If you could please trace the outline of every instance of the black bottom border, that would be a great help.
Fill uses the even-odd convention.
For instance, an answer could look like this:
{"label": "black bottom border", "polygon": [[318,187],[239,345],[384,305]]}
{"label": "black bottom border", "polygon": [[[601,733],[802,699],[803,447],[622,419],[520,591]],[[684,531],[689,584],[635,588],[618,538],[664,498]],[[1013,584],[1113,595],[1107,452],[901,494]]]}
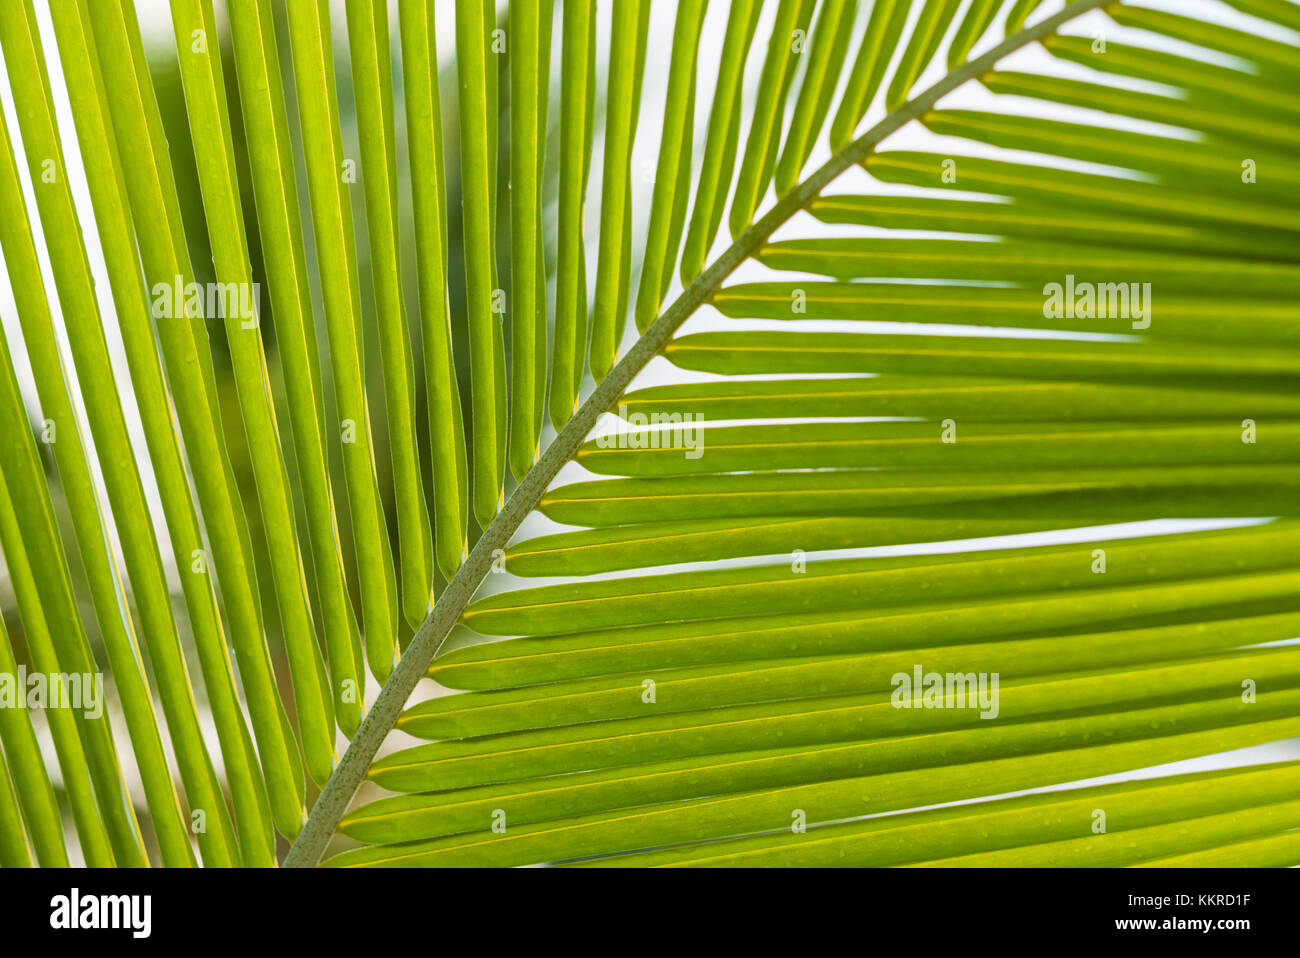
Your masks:
{"label": "black bottom border", "polygon": [[[293,943],[313,947],[389,947],[412,936],[423,947],[509,940],[549,945],[646,942],[672,947],[712,940],[773,945],[773,934],[825,948],[830,932],[851,935],[862,947],[897,943],[907,948],[949,950],[958,943],[1038,945],[1128,939],[1140,945],[1198,940],[1217,948],[1257,936],[1295,935],[1300,905],[1300,870],[732,870],[722,874],[693,871],[568,871],[562,874],[517,870],[284,871],[40,870],[0,872],[0,932],[7,947],[25,941],[91,944],[97,940],[122,946],[199,942],[213,946]],[[149,895],[149,935],[143,938],[130,928],[54,928],[69,922],[74,888],[81,910],[90,896]],[[142,925],[142,899],[134,922]]]}

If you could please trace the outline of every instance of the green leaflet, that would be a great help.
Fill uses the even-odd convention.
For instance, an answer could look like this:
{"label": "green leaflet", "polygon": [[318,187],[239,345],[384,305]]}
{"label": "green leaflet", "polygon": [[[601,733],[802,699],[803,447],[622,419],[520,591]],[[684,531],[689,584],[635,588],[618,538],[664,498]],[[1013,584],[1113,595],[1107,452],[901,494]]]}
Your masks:
{"label": "green leaflet", "polygon": [[463,836],[345,852],[328,861],[334,867],[493,864],[499,865],[547,862],[647,847],[653,835],[667,840],[693,841],[743,832],[788,827],[791,808],[813,808],[813,822],[950,801],[979,794],[997,793],[1096,774],[1097,770],[1141,766],[1218,748],[1294,734],[1300,722],[1292,718],[1250,725],[1178,734],[1145,742],[1125,742],[1039,755],[996,759],[962,766],[962,775],[935,776],[932,769],[912,770],[818,784],[789,786],[740,796],[578,816],[549,823],[521,826],[502,835],[492,835],[486,821],[482,830]]}
{"label": "green leaflet", "polygon": [[[997,0],[974,0],[962,20],[948,50],[947,63],[950,69],[964,63],[976,42],[980,39],[997,14],[1000,5]],[[1008,24],[1008,32],[1015,32],[1019,25]]]}
{"label": "green leaflet", "polygon": [[[691,334],[672,341],[666,355],[682,368],[726,374],[801,373],[890,373],[931,375],[1016,377],[1023,381],[1122,382],[1148,384],[1155,380],[1181,386],[1202,385],[1210,375],[1221,388],[1285,388],[1286,381],[1300,372],[1300,351],[1237,344],[1160,340],[1117,341],[929,335],[892,335],[883,333],[864,338],[855,333],[723,332]],[[852,318],[851,306],[842,315]]]}
{"label": "green leaflet", "polygon": [[[1142,330],[1143,310],[1156,304],[1139,299],[1145,289],[1158,286],[1162,293],[1178,298],[1216,291],[1215,277],[1205,275],[1212,262],[1223,282],[1231,282],[1249,291],[1255,299],[1288,299],[1300,294],[1300,267],[1288,264],[1206,257],[1183,254],[1068,249],[1039,242],[977,242],[966,240],[825,239],[791,240],[769,245],[759,251],[758,260],[778,270],[820,274],[845,279],[879,277],[1013,283],[1046,294],[1047,283],[1065,284],[1067,274],[1075,276],[1076,297],[1062,311],[1086,319],[1085,283],[1099,284],[1092,308],[1099,318],[1122,309]],[[1133,293],[1132,284],[1121,278],[1107,286],[1104,277],[1142,277],[1138,295]],[[1051,318],[1051,302],[1044,300],[1044,318]]]}
{"label": "green leaflet", "polygon": [[731,236],[738,236],[750,223],[768,188],[775,166],[783,119],[785,101],[798,63],[808,45],[807,34],[814,4],[808,0],[780,0],[760,78],[755,109],[742,158],[729,219]]}
{"label": "green leaflet", "polygon": [[20,815],[17,796],[7,768],[4,762],[3,750],[0,750],[0,867],[10,868],[31,867],[32,861]]}
{"label": "green leaflet", "polygon": [[1013,862],[1018,867],[1042,867],[1049,864],[1055,867],[1111,867],[1136,865],[1158,861],[1177,849],[1184,857],[1280,829],[1292,829],[1300,820],[1300,803],[1290,801],[1212,815],[1186,818],[1179,822],[1151,826],[1116,835],[1108,833],[1095,842],[1079,838],[1040,843],[1010,853],[1006,851],[931,860],[914,864],[935,867],[1005,867]]}
{"label": "green leaflet", "polygon": [[[318,783],[327,779],[335,763],[333,705],[306,593],[285,464],[280,449],[257,319],[227,310],[225,325],[245,432],[251,455],[284,639],[288,654],[301,744],[307,770]],[[201,165],[199,176],[218,279],[241,290],[253,288],[241,210],[236,200],[239,190],[224,99],[224,83],[218,58],[194,52],[190,38],[195,30],[215,35],[215,20],[211,8],[193,0],[175,0],[173,7],[187,108],[193,137],[209,132],[214,161]]]}
{"label": "green leaflet", "polygon": [[[683,622],[660,622],[472,645],[441,656],[429,673],[448,688],[491,689],[654,668],[781,658],[799,652],[809,655],[864,652],[957,642],[1010,641],[1009,652],[1021,636],[1050,636],[1103,625],[1116,632],[1098,634],[1094,643],[1075,636],[1080,648],[1124,647],[1129,627],[1149,625],[1176,641],[1193,630],[1246,638],[1261,620],[1249,616],[1230,628],[1216,618],[1244,608],[1281,615],[1295,604],[1286,597],[1296,582],[1296,572],[1287,570],[1130,585],[1086,591],[1055,591],[983,598],[972,603],[959,599],[831,612],[801,612]],[[1144,645],[1129,646],[1140,659]],[[1186,626],[1204,619],[1205,625]]]}
{"label": "green leaflet", "polygon": [[695,425],[683,436],[679,426],[654,443],[648,435],[626,441],[625,448],[599,446],[595,441],[582,449],[577,460],[592,472],[633,476],[696,475],[752,469],[759,454],[769,469],[845,468],[958,469],[1067,468],[1082,456],[1095,467],[1125,467],[1300,462],[1300,422],[1284,420],[1269,425],[1270,439],[1263,444],[1244,442],[1241,421],[1133,424],[1090,421],[1058,423],[961,422],[948,418],[937,422],[888,421],[872,422],[842,421],[714,427],[701,434]]}
{"label": "green leaflet", "polygon": [[401,567],[401,608],[408,625],[417,629],[432,604],[433,565],[431,533],[421,480],[412,360],[402,283],[395,150],[395,126],[391,88],[392,67],[389,55],[389,27],[386,5],[370,0],[352,0],[347,4],[348,36],[360,134],[362,180],[366,195],[366,213],[382,362],[386,412],[395,491]]}
{"label": "green leaflet", "polygon": [[880,0],[872,5],[870,17],[830,131],[830,146],[836,150],[841,149],[852,140],[857,127],[865,115],[883,80],[892,54],[907,18],[908,6],[903,0]]}
{"label": "green leaflet", "polygon": [[595,80],[595,0],[573,0],[563,3],[561,98],[560,119],[560,175],[558,208],[554,346],[548,404],[549,419],[558,429],[576,410],[588,349],[588,301],[585,252],[583,242],[583,218],[590,164]]}
{"label": "green leaflet", "polygon": [[696,95],[697,51],[707,0],[686,0],[679,8],[675,27],[668,89],[666,94],[665,117],[641,278],[635,308],[637,331],[644,332],[657,316],[671,282],[680,247],[690,184],[694,109]]}
{"label": "green leaflet", "polygon": [[1210,48],[1245,59],[1257,65],[1266,77],[1300,79],[1294,57],[1294,50],[1284,43],[1214,24],[1203,23],[1186,17],[1161,11],[1113,3],[1104,8],[1107,14],[1120,25],[1153,32],[1192,44]]}
{"label": "green leaflet", "polygon": [[1108,42],[1103,53],[1089,38],[1056,35],[1044,38],[1043,45],[1054,55],[1106,72],[1149,80],[1185,90],[1188,102],[1199,105],[1213,105],[1222,111],[1238,111],[1262,120],[1294,121],[1300,110],[1300,97],[1284,86],[1255,82],[1251,76],[1236,70],[1160,51]]}
{"label": "green leaflet", "polygon": [[1024,533],[1071,525],[1069,519],[920,519],[848,518],[836,516],[812,519],[776,517],[766,521],[714,519],[679,522],[655,522],[652,529],[639,524],[536,537],[507,551],[506,565],[511,574],[532,576],[587,575],[615,570],[789,552],[790,543],[797,542],[803,552]]}
{"label": "green leaflet", "polygon": [[[837,516],[891,516],[953,521],[952,509],[959,506],[961,521],[1036,519],[1127,519],[1152,517],[1152,511],[1207,517],[1223,513],[1234,497],[1256,509],[1274,502],[1284,514],[1293,510],[1288,498],[1294,486],[1294,465],[1278,463],[1246,466],[1164,464],[1156,467],[1011,469],[979,472],[913,469],[847,469],[711,475],[678,475],[569,484],[547,495],[542,512],[559,522],[576,522],[581,517],[587,525],[601,528],[635,523],[746,517]],[[543,552],[562,540],[543,536],[534,546],[517,546],[512,554]],[[680,530],[664,529],[669,537]]]}
{"label": "green leaflet", "polygon": [[398,598],[391,550],[375,470],[366,388],[358,272],[347,172],[351,160],[343,155],[337,107],[327,5],[319,0],[291,0],[287,7],[299,118],[306,157],[308,187],[334,379],[338,435],[342,454],[361,596],[362,636],[371,673],[381,680],[387,677],[397,655],[396,631]]}
{"label": "green leaflet", "polygon": [[469,317],[473,438],[472,443],[472,511],[480,526],[488,525],[502,503],[506,434],[504,348],[492,242],[495,203],[496,57],[490,32],[495,28],[491,10],[484,0],[457,0],[456,9],[462,196],[466,251],[465,262]]}
{"label": "green leaflet", "polygon": [[[7,124],[0,124],[0,209],[6,226],[0,236],[41,401],[45,429],[64,487],[103,639],[123,683],[122,699],[136,747],[169,862],[181,865],[193,863],[173,786],[167,773],[133,622],[125,610],[125,588],[105,541],[104,518],[69,390],[32,238]],[[36,208],[53,237],[49,254],[60,301],[93,301],[93,280],[81,246],[31,6],[27,3],[7,7],[0,28],[7,66],[23,70],[14,91],[29,168],[51,170],[36,192]],[[176,642],[156,545],[148,531],[147,511],[137,473],[119,458],[130,449],[96,311],[69,315],[73,356],[88,396],[89,422],[96,445],[111,451],[105,479],[114,507],[122,512],[136,535],[124,535],[124,548],[140,598],[146,640],[156,641],[160,657]],[[83,710],[78,719],[91,764],[92,775],[116,858],[126,866],[147,864],[139,829],[128,803],[106,714],[90,720]],[[171,712],[196,798],[210,802],[215,784],[201,738],[188,734],[196,730],[192,707],[187,714]],[[78,624],[75,635],[65,637],[61,655],[71,671],[93,674],[93,657]],[[221,860],[229,835],[214,834],[209,853]],[[51,543],[32,537],[27,549],[50,550]],[[59,425],[63,425],[64,445],[57,444]],[[175,657],[164,659],[164,667],[178,663]],[[178,725],[186,716],[192,721],[188,728]]]}
{"label": "green leaflet", "polygon": [[[924,860],[924,856],[948,854],[955,846],[967,849],[972,862],[976,853],[1006,849],[1008,856],[1021,854],[1027,844],[1076,842],[1084,827],[1089,831],[1085,843],[1098,838],[1090,832],[1094,812],[1100,804],[1107,810],[1107,827],[1115,833],[1114,845],[1130,843],[1134,831],[1177,821],[1185,817],[1266,807],[1272,798],[1284,799],[1297,770],[1294,763],[1248,769],[1175,776],[1156,783],[1140,782],[1052,792],[923,812],[906,813],[852,823],[824,825],[806,835],[779,835],[727,841],[608,860],[608,864],[650,867],[821,866],[881,866]],[[1260,788],[1259,801],[1238,791],[1237,787]]]}
{"label": "green leaflet", "polygon": [[[863,164],[872,175],[881,180],[928,187],[944,187],[1051,202],[1071,208],[1083,206],[1095,211],[1113,211],[1174,222],[1211,223],[1252,228],[1266,245],[1275,239],[1279,241],[1297,230],[1294,215],[1256,200],[1248,191],[1213,196],[1197,190],[1157,191],[1141,181],[968,156],[951,156],[901,151],[888,151],[871,155]],[[944,183],[945,160],[956,175]]]}
{"label": "green leaflet", "polygon": [[753,0],[739,0],[730,7],[720,67],[712,104],[702,164],[694,193],[694,200],[680,265],[680,276],[684,286],[697,277],[703,268],[717,233],[730,189],[739,137],[740,109],[745,65],[754,36],[762,4]]}
{"label": "green leaflet", "polygon": [[269,6],[262,0],[237,0],[232,28],[243,121],[249,130],[251,179],[266,268],[271,278],[269,293],[288,403],[288,418],[307,521],[307,536],[326,646],[335,714],[344,731],[354,730],[360,719],[360,704],[345,691],[356,687],[364,671],[359,632],[344,573],[328,465],[322,375],[317,349],[297,185],[294,174],[279,60],[275,48]]}
{"label": "green leaflet", "polygon": [[[1039,754],[1047,744],[1056,749],[1099,738],[1122,741],[1136,734],[1197,728],[1211,711],[1200,705],[1183,705],[1179,719],[1170,721],[1175,709],[1114,710],[1101,717],[1071,718],[998,727],[994,730],[911,735],[901,742],[887,736],[822,748],[761,750],[709,755],[707,759],[657,763],[639,759],[631,768],[530,780],[510,785],[384,799],[361,808],[342,826],[345,834],[373,843],[411,841],[479,830],[494,808],[504,808],[508,819],[522,824],[629,806],[693,797],[702,793],[723,796],[745,791],[931,766],[938,760],[992,760],[1011,754]],[[1294,707],[1297,695],[1277,691],[1278,708],[1261,709],[1258,718],[1280,717],[1283,699]],[[424,784],[435,788],[443,784],[433,777]]]}
{"label": "green leaflet", "polygon": [[1239,418],[1252,412],[1286,419],[1300,416],[1300,397],[1284,393],[1167,387],[1158,389],[1122,384],[1040,383],[1015,380],[920,377],[882,375],[869,378],[792,380],[737,381],[653,387],[626,394],[621,403],[632,414],[663,418],[693,414],[707,421],[723,420],[892,416],[938,419],[947,415],[970,420],[1022,419],[1038,408],[1043,418],[1065,421],[1076,419],[1118,420]]}
{"label": "green leaflet", "polygon": [[887,90],[886,105],[888,109],[896,109],[904,103],[922,72],[934,56],[960,4],[959,0],[925,0],[897,68]]}
{"label": "green leaflet", "polygon": [[790,126],[776,170],[775,182],[777,195],[783,195],[795,186],[829,110],[847,50],[854,7],[845,0],[831,0],[821,6],[812,38],[807,68],[791,118]]}
{"label": "green leaflet", "polygon": [[[218,409],[210,345],[187,296],[182,315],[154,327],[169,382],[184,381],[188,388],[170,391],[188,458],[208,463],[208,468],[191,472],[211,547],[210,554],[202,548],[190,552],[189,573],[209,578],[214,570],[231,620],[230,632],[275,826],[284,835],[294,835],[301,826],[304,807],[303,763],[277,688],[264,631],[246,516],[237,492]],[[105,69],[102,74],[145,277],[153,294],[180,282],[182,289],[193,280],[193,270],[185,246],[174,173],[168,161],[157,101],[143,71],[143,53],[121,10],[115,13],[108,4],[85,6],[100,60],[131,69]],[[134,147],[149,143],[148,151]]]}
{"label": "green leaflet", "polygon": [[605,136],[602,146],[603,162],[600,232],[588,362],[593,375],[599,382],[615,364],[623,331],[630,286],[632,209],[630,183],[632,150],[636,129],[649,0],[617,0],[613,6],[613,40],[610,46]]}
{"label": "green leaflet", "polygon": [[434,536],[438,568],[450,578],[467,553],[468,477],[463,417],[452,349],[448,288],[447,211],[443,167],[441,108],[437,83],[437,53],[431,0],[402,0],[399,6],[410,161],[413,168],[430,172],[412,181],[412,197],[425,381],[427,396],[433,488]]}
{"label": "green leaflet", "polygon": [[[409,709],[398,726],[418,730],[422,737],[460,738],[595,721],[630,718],[645,713],[645,680],[654,681],[656,714],[791,699],[812,688],[822,695],[847,695],[866,690],[889,689],[890,677],[922,657],[914,652],[892,656],[814,658],[657,671],[644,675],[613,676],[511,691],[487,692],[452,697],[450,702],[435,700]],[[1243,660],[1197,663],[1191,657],[1164,673],[1131,671],[1096,679],[1107,695],[1123,696],[1125,688],[1174,696],[1200,689],[1227,688],[1240,706],[1241,679],[1259,674],[1286,684],[1296,673],[1296,651],[1284,649],[1246,656]],[[1014,653],[984,657],[960,647],[950,657],[941,655],[937,668],[962,674],[999,663],[1002,680],[1002,711],[992,708],[992,717],[1023,717],[1034,712],[1033,706],[1021,705],[1022,697],[1034,702],[1033,695],[1015,687],[1020,661]],[[863,729],[902,734],[908,729],[951,721],[943,709],[903,715],[882,690],[877,706],[891,708],[868,719]],[[1059,703],[1064,693],[1082,709],[1092,703],[1082,686],[1045,692],[1045,702]],[[960,712],[976,721],[981,716]]]}
{"label": "green leaflet", "polygon": [[[1242,275],[1252,275],[1272,293],[1244,304],[1192,291],[1194,287],[1208,288],[1211,279],[1184,273],[1189,289],[1170,297],[1150,298],[1140,283],[1100,281],[1068,272],[1049,274],[1054,265],[1046,259],[1028,264],[1027,274],[1048,281],[1037,287],[873,282],[836,283],[813,281],[752,283],[725,288],[716,293],[712,304],[725,315],[751,319],[813,320],[836,319],[952,325],[964,321],[990,326],[1129,336],[1141,331],[1155,337],[1215,341],[1233,345],[1275,342],[1293,352],[1300,344],[1295,320],[1300,310],[1285,292],[1294,282],[1289,267],[1242,263]],[[864,257],[842,259],[820,247],[773,252],[773,258],[850,274],[869,268],[870,252]],[[918,259],[909,268],[917,273],[974,271],[959,260],[940,263]],[[1179,283],[1179,267],[1171,262],[1166,275]],[[890,254],[902,259],[908,255],[905,247]]]}
{"label": "green leaflet", "polygon": [[1217,847],[1206,848],[1193,852],[1152,859],[1139,863],[1139,867],[1292,867],[1300,854],[1300,833],[1290,826],[1286,831],[1260,838]]}
{"label": "green leaflet", "polygon": [[[195,549],[202,550],[204,542],[189,485],[150,320],[152,309],[140,275],[121,165],[111,130],[111,117],[103,94],[102,71],[82,5],[57,3],[50,7],[72,103],[73,115],[113,295],[120,307],[118,317],[127,361],[171,541],[173,559],[178,567],[193,566]],[[241,858],[246,865],[265,865],[274,861],[274,841],[265,786],[231,675],[215,591],[209,577],[191,574],[180,577],[192,635],[196,644],[206,695],[221,747],[227,783],[232,794]],[[194,703],[182,700],[171,707],[194,710]],[[175,697],[174,687],[164,693]]]}
{"label": "green leaflet", "polygon": [[511,129],[511,302],[509,310],[512,349],[511,414],[509,437],[509,460],[516,479],[523,476],[536,460],[543,416],[539,403],[544,394],[547,365],[545,272],[542,252],[541,191],[545,147],[547,75],[544,64],[548,67],[552,3],[527,0],[510,6],[511,30],[517,41],[510,63]]}
{"label": "green leaflet", "polygon": [[[37,862],[43,867],[67,867],[68,861],[64,843],[65,837],[56,797],[41,757],[39,744],[26,709],[0,708],[0,742],[7,779],[12,785],[18,814],[11,814],[8,840],[13,842],[11,855],[30,861],[26,840],[22,841],[24,835],[28,836]],[[17,675],[17,669],[8,628],[0,621],[0,674]],[[24,556],[20,562],[14,562],[15,554],[6,551],[6,561],[16,589],[25,592],[33,588]],[[62,752],[63,743],[59,732],[53,732],[56,751]],[[11,512],[12,506],[4,505],[5,513]],[[78,791],[74,780],[70,793]]]}
{"label": "green leaflet", "polygon": [[1228,5],[1251,15],[1260,17],[1295,29],[1300,28],[1300,11],[1296,11],[1293,4],[1280,0],[1224,0]]}
{"label": "green leaflet", "polygon": [[[942,135],[961,136],[1012,149],[1039,153],[1049,148],[1054,154],[1143,173],[1166,185],[1176,181],[1208,195],[1234,196],[1243,193],[1242,158],[1225,154],[1221,144],[1202,144],[1174,138],[1109,130],[1102,143],[1097,141],[1097,127],[1029,117],[1014,117],[960,110],[940,110],[927,113],[921,120],[931,130]],[[1296,206],[1296,200],[1278,182],[1300,171],[1300,165],[1268,149],[1252,148],[1252,158],[1272,174],[1252,184],[1252,194],[1268,202]]]}
{"label": "green leaflet", "polygon": [[1042,4],[1042,0],[1016,0],[1008,12],[1005,27],[1008,34],[1017,32],[1024,27],[1026,22]]}
{"label": "green leaflet", "polygon": [[[999,70],[986,73],[980,81],[993,92],[1031,97],[1047,101],[1085,107],[1205,132],[1208,141],[1227,147],[1227,142],[1251,142],[1278,152],[1295,147],[1300,137],[1293,124],[1213,109],[1210,105],[1172,97],[1131,90],[1119,90],[1077,80]],[[1087,235],[1081,232],[1076,236],[1083,241]]]}
{"label": "green leaflet", "polygon": [[[58,537],[53,510],[40,477],[39,463],[23,418],[15,414],[22,406],[6,343],[3,348],[4,389],[0,405],[6,445],[0,482],[0,541],[14,586],[33,664],[41,672],[92,671],[85,633],[77,612],[67,560]],[[116,859],[106,824],[118,808],[128,808],[121,784],[104,786],[97,780],[105,763],[99,755],[105,748],[105,738],[95,729],[83,729],[71,710],[51,710],[49,727],[85,862],[92,867],[112,866]],[[41,543],[44,547],[33,550],[35,567],[31,566],[23,540]],[[36,575],[45,583],[45,589],[37,592]],[[88,750],[96,760],[93,765],[86,759]],[[17,491],[11,499],[10,485]]]}
{"label": "green leaflet", "polygon": [[[885,602],[902,606],[913,586],[924,586],[927,601],[1005,595],[1051,589],[1111,587],[1120,584],[1161,581],[1195,569],[1198,576],[1281,566],[1294,560],[1300,536],[1289,522],[1257,527],[1178,536],[1027,548],[978,553],[898,558],[835,559],[810,562],[802,573],[787,563],[562,584],[495,594],[474,603],[463,616],[464,624],[486,634],[521,635],[562,634],[580,623],[587,629],[663,621],[669,608],[675,621],[786,612],[859,608]],[[1091,570],[1094,548],[1104,548],[1109,561],[1105,578]]]}

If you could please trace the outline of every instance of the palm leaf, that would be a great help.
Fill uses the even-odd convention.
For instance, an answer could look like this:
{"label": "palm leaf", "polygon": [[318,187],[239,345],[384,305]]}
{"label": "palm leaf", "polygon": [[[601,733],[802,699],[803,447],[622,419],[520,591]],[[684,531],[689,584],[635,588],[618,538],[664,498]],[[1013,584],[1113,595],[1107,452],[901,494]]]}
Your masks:
{"label": "palm leaf", "polygon": [[[0,544],[18,615],[0,642],[0,672],[93,673],[101,649],[128,738],[83,711],[51,708],[46,732],[21,709],[0,709],[0,864],[273,865],[276,832],[294,842],[282,864],[379,865],[1296,865],[1300,761],[1277,761],[1096,783],[1089,781],[1299,737],[1300,425],[1296,177],[1295,6],[1284,0],[1230,0],[1219,23],[1106,0],[853,4],[829,0],[680,4],[661,38],[648,0],[514,0],[502,22],[485,0],[456,0],[446,100],[431,0],[401,0],[395,45],[381,0],[350,0],[339,23],[322,0],[287,0],[281,24],[268,0],[172,0],[182,126],[156,96],[131,1],[51,0],[52,38],[43,38],[30,0],[0,12],[0,43],[15,111],[0,126],[0,239],[17,306],[22,346],[0,339]],[[183,293],[208,277],[234,290],[268,287],[260,318]],[[75,131],[63,130],[46,70],[63,71]],[[194,149],[196,203],[170,140],[186,134]],[[996,682],[976,709],[952,679]],[[649,69],[661,47],[670,70],[662,85]],[[922,693],[924,674],[949,675],[949,686]],[[94,222],[83,238],[78,175]],[[292,89],[280,61],[280,29],[292,59]],[[48,248],[52,289],[42,283],[38,247]],[[365,669],[383,685],[366,706]],[[1077,31],[1110,17],[1102,40]]]}

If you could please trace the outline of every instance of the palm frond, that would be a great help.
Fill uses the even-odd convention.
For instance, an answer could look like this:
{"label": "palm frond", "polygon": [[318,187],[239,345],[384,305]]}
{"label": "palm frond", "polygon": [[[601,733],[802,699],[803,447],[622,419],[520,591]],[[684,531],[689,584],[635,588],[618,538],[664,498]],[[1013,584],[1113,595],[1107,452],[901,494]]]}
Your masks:
{"label": "palm frond", "polygon": [[[1297,864],[1300,763],[1274,747],[1237,768],[1161,767],[1300,737],[1300,525],[1300,308],[1297,9],[1289,0],[1226,0],[1212,20],[1125,2],[876,1],[867,12],[840,0],[685,0],[665,19],[648,0],[512,0],[502,21],[488,0],[458,0],[440,58],[433,0],[400,0],[393,28],[383,0],[349,0],[336,23],[325,0],[252,0],[171,0],[183,124],[164,116],[131,1],[50,0],[50,38],[29,0],[0,5],[0,42],[14,110],[0,121],[0,242],[19,314],[0,340],[0,542],[20,627],[0,635],[0,673],[109,674],[127,738],[115,738],[107,713],[0,708],[0,865],[273,865],[277,832],[294,843],[283,864],[348,866],[1138,865]],[[219,290],[269,290],[251,314],[201,294],[208,276]],[[186,134],[195,151],[196,205],[170,140]],[[64,130],[47,71],[62,71],[74,128]]]}

